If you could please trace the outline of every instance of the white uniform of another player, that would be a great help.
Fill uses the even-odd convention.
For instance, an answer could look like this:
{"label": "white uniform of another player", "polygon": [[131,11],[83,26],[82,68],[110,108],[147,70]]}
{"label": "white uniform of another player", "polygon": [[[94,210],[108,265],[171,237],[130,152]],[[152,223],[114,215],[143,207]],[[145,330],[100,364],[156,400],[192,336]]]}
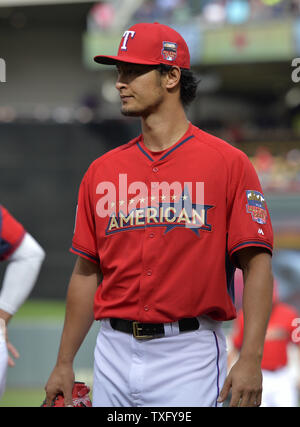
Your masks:
{"label": "white uniform of another player", "polygon": [[6,376],[6,372],[8,363],[8,352],[6,343],[5,330],[6,327],[3,319],[0,319],[0,399],[5,389]]}
{"label": "white uniform of another player", "polygon": [[[0,261],[8,260],[8,264],[5,271],[3,282],[0,294],[0,398],[5,388],[7,366],[13,363],[9,356],[5,336],[6,324],[28,297],[35,283],[45,256],[45,252],[32,236],[23,227],[4,207],[0,205]],[[10,343],[10,347],[13,355],[17,354],[16,350]]]}

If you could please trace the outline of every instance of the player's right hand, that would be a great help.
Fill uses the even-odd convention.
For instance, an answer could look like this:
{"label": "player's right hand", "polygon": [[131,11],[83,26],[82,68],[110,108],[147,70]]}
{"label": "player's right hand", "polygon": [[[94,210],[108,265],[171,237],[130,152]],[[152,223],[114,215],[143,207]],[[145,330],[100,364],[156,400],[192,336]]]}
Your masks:
{"label": "player's right hand", "polygon": [[72,391],[75,380],[73,368],[71,364],[67,364],[65,365],[57,365],[53,370],[51,374],[45,387],[46,395],[46,405],[51,406],[58,393],[63,393],[65,406],[73,406]]}

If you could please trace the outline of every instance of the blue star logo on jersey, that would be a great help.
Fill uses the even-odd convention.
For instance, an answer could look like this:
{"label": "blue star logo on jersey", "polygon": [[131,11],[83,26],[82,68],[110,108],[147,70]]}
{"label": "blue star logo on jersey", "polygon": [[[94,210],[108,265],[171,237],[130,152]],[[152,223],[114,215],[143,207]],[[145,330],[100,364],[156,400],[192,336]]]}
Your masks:
{"label": "blue star logo on jersey", "polygon": [[214,206],[210,205],[197,204],[192,202],[189,191],[187,185],[177,203],[173,202],[167,203],[160,202],[159,208],[164,208],[165,205],[172,207],[174,209],[169,210],[170,214],[169,221],[175,221],[166,225],[165,233],[170,231],[177,227],[184,227],[189,229],[199,236],[199,230],[211,231],[211,225],[207,223],[207,211]]}
{"label": "blue star logo on jersey", "polygon": [[166,202],[160,201],[157,206],[149,206],[145,208],[138,209],[134,208],[126,215],[121,209],[117,214],[112,212],[106,230],[106,235],[128,230],[138,229],[152,227],[165,227],[165,233],[169,232],[178,227],[189,229],[198,236],[200,236],[199,231],[211,231],[212,227],[207,221],[207,211],[215,206],[209,205],[193,203],[187,185],[183,191],[177,202]]}

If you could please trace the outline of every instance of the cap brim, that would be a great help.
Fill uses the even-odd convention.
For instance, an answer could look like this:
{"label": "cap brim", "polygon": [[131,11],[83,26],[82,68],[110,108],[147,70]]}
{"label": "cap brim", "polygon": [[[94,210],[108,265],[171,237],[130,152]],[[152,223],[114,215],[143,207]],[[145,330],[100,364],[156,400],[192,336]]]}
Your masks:
{"label": "cap brim", "polygon": [[153,61],[145,59],[138,58],[126,56],[127,57],[117,56],[106,56],[100,55],[94,57],[94,61],[101,64],[108,65],[114,65],[118,63],[118,62],[122,62],[138,64],[145,65],[158,65],[161,63],[158,61]]}

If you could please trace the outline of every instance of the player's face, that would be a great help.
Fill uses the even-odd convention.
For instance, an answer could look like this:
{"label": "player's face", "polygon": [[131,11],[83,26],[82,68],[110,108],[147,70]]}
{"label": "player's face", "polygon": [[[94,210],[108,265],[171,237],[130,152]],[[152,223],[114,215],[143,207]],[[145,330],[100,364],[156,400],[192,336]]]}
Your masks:
{"label": "player's face", "polygon": [[118,79],[117,77],[116,87],[119,92],[121,100],[121,113],[127,116],[141,116],[145,117],[155,111],[159,105],[163,102],[164,92],[161,82],[161,74],[153,66],[125,63],[120,63],[117,65]]}

